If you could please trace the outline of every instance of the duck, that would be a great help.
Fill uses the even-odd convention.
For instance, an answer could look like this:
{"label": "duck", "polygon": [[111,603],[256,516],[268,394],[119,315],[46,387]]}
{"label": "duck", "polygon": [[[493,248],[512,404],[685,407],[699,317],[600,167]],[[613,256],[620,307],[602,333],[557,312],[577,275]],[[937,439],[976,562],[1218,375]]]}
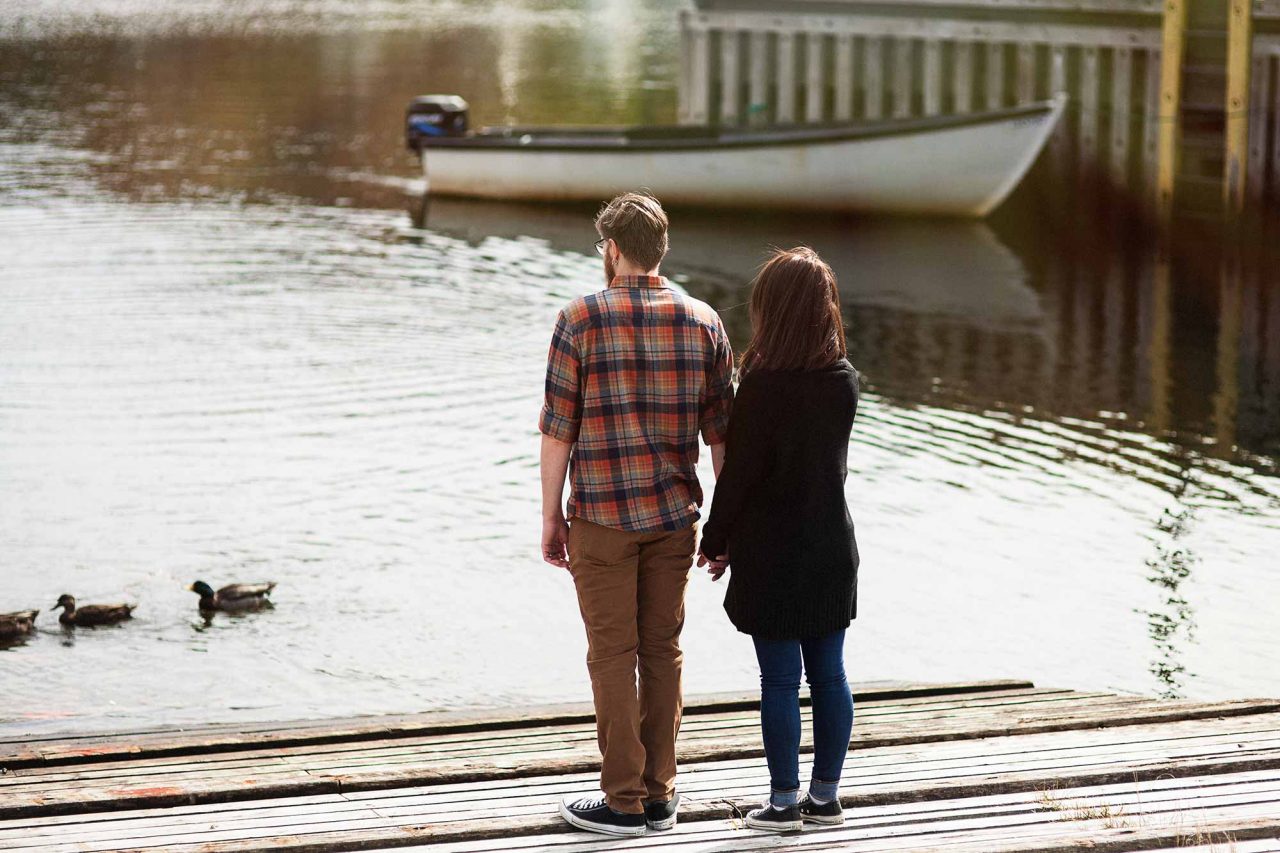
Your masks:
{"label": "duck", "polygon": [[0,641],[16,639],[27,636],[34,631],[34,621],[40,610],[28,610],[11,613],[0,614]]}
{"label": "duck", "polygon": [[132,613],[137,605],[130,604],[88,605],[77,607],[75,598],[68,594],[62,594],[56,603],[55,609],[61,608],[63,612],[59,616],[59,622],[65,626],[73,626],[88,627],[113,624],[132,618]]}
{"label": "duck", "polygon": [[200,595],[199,610],[205,611],[243,612],[272,606],[272,602],[267,597],[276,586],[276,582],[250,583],[231,584],[223,587],[216,592],[204,581],[196,581],[187,589]]}

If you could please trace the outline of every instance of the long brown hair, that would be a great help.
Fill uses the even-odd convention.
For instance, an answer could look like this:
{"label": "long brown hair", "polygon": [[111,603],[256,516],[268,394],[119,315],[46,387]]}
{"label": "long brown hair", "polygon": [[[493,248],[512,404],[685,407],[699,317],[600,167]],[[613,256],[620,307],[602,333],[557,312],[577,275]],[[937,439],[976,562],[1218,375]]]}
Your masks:
{"label": "long brown hair", "polygon": [[740,372],[742,376],[756,369],[791,371],[821,369],[848,355],[836,277],[830,266],[811,249],[803,246],[787,250],[776,249],[755,277],[750,303],[753,336],[741,359]]}

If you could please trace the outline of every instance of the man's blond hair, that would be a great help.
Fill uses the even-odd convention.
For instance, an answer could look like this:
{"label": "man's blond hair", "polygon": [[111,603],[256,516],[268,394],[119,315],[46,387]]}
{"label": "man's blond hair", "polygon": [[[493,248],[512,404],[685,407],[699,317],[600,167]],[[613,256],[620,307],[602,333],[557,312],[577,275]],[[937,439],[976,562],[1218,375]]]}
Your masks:
{"label": "man's blond hair", "polygon": [[621,254],[632,263],[644,270],[652,270],[658,266],[668,251],[668,217],[657,199],[646,193],[629,192],[618,196],[604,206],[596,216],[595,225],[601,237],[613,240]]}

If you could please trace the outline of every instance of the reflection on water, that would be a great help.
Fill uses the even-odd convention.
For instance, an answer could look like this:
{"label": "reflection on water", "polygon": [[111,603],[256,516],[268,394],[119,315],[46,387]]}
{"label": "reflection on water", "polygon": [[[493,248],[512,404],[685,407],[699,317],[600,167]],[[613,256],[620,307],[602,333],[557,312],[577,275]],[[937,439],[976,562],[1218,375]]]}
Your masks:
{"label": "reflection on water", "polygon": [[1196,559],[1194,554],[1184,548],[1182,542],[1189,530],[1192,514],[1189,508],[1175,512],[1165,509],[1157,523],[1157,529],[1161,536],[1155,543],[1156,556],[1146,562],[1150,572],[1146,579],[1155,586],[1159,600],[1156,608],[1144,612],[1156,655],[1150,665],[1150,671],[1164,687],[1159,693],[1166,698],[1183,698],[1186,668],[1183,662],[1183,645],[1194,641],[1195,625],[1193,608],[1182,592],[1183,585],[1191,575]]}
{"label": "reflection on water", "polygon": [[[0,611],[50,604],[59,593],[142,602],[132,624],[65,635],[50,616],[30,642],[0,652],[0,724],[23,731],[402,710],[587,698],[573,590],[537,558],[536,414],[551,320],[565,300],[600,286],[590,208],[436,200],[415,226],[417,166],[400,146],[402,105],[421,91],[459,91],[484,123],[668,121],[673,110],[674,2],[480,3],[135,3],[130,0],[51,0],[0,8],[0,315]],[[739,347],[749,333],[745,287],[769,245],[811,244],[832,262],[841,280],[853,358],[868,382],[850,455],[849,497],[865,550],[864,608],[852,636],[849,657],[857,680],[1028,677],[1047,684],[1205,697],[1280,694],[1275,613],[1259,603],[1280,600],[1274,557],[1280,540],[1280,273],[1258,253],[1225,263],[1211,247],[1187,244],[1163,258],[1113,224],[1055,227],[1025,198],[990,225],[674,211],[669,275],[720,310]],[[690,690],[751,690],[755,659],[719,611],[720,587],[691,583],[686,649]],[[274,612],[202,621],[187,586],[199,576],[211,582],[279,580]]]}

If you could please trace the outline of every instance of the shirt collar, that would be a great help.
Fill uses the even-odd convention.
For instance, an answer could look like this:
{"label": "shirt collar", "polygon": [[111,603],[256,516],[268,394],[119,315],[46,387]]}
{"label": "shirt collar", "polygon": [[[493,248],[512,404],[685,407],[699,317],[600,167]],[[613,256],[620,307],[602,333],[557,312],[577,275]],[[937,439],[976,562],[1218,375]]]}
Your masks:
{"label": "shirt collar", "polygon": [[664,276],[634,275],[619,275],[614,277],[608,287],[629,287],[652,288],[662,288],[667,286],[667,282]]}

